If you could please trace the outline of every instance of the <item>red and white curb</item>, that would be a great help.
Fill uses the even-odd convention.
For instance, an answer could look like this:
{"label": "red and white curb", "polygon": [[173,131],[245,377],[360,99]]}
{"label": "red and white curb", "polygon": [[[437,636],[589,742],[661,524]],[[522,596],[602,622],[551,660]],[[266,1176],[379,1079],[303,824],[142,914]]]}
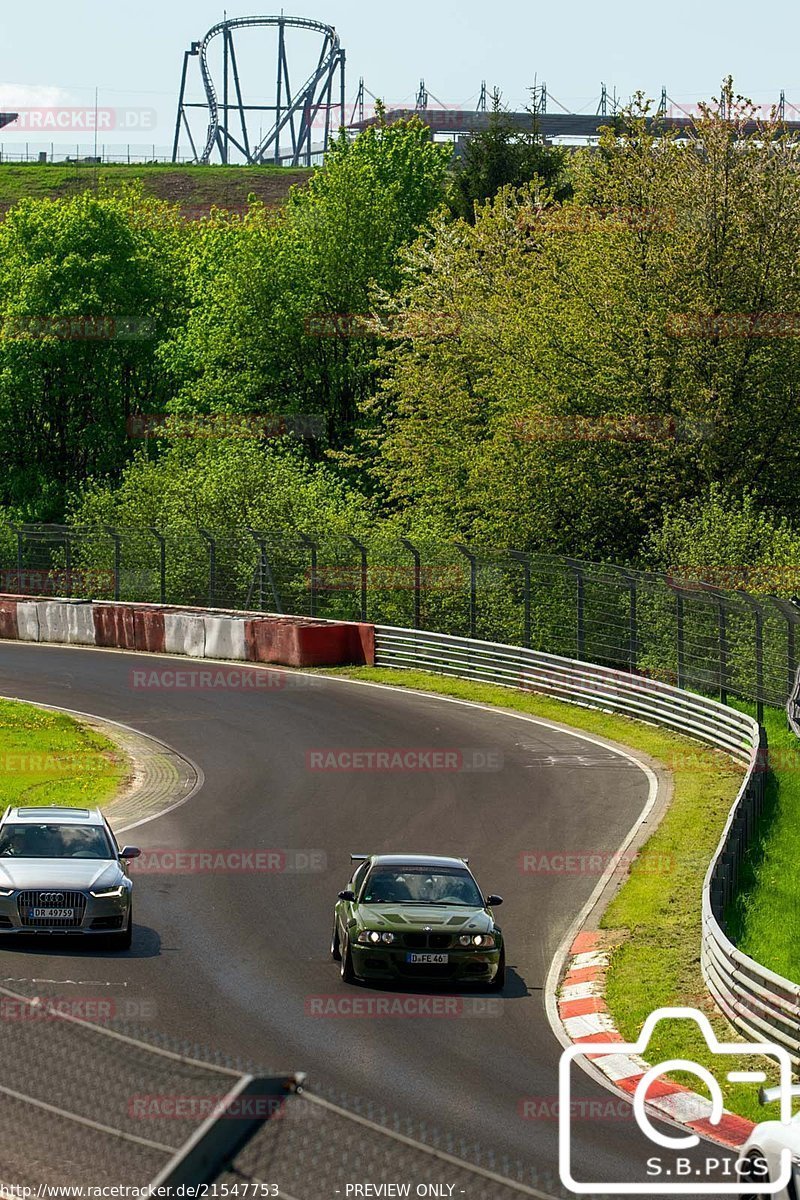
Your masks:
{"label": "red and white curb", "polygon": [[[638,1055],[613,1051],[614,1043],[624,1043],[624,1039],[616,1028],[605,1001],[605,975],[610,955],[598,933],[584,931],[576,935],[567,957],[566,970],[558,994],[558,1013],[567,1036],[574,1043],[609,1043],[609,1053],[589,1055],[593,1064],[622,1095],[632,1097],[640,1080],[651,1065]],[[739,1149],[755,1127],[753,1123],[725,1110],[720,1122],[714,1125],[710,1120],[712,1106],[709,1100],[688,1088],[664,1079],[657,1079],[651,1085],[647,1094],[647,1108],[655,1116],[659,1115],[684,1126],[696,1133],[730,1149]]]}

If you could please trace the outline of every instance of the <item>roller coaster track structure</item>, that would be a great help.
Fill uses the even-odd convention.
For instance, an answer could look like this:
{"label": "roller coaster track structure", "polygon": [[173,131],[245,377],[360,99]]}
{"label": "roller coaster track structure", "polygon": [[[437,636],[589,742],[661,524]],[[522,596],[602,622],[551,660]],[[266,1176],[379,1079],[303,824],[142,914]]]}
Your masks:
{"label": "roller coaster track structure", "polygon": [[[172,161],[177,161],[182,130],[187,134],[195,163],[209,164],[216,149],[222,163],[226,165],[237,152],[248,165],[262,165],[269,162],[286,165],[312,165],[312,129],[322,118],[322,149],[327,151],[334,131],[332,116],[339,109],[337,128],[345,124],[346,55],[335,27],[311,20],[282,16],[254,16],[226,20],[212,27],[201,41],[193,43],[184,54]],[[235,33],[243,29],[277,27],[278,39],[275,104],[263,105],[245,103],[235,44]],[[320,35],[321,47],[315,69],[298,90],[293,91],[288,59],[286,34],[289,29],[303,30]],[[189,59],[198,56],[206,103],[186,101]],[[213,80],[208,60],[209,47],[218,36],[223,37],[223,76],[221,97]],[[189,109],[207,108],[209,120],[205,146],[199,154],[189,120]],[[270,114],[274,121],[266,135],[253,139],[248,128],[248,114]],[[288,136],[291,148],[283,150]]]}

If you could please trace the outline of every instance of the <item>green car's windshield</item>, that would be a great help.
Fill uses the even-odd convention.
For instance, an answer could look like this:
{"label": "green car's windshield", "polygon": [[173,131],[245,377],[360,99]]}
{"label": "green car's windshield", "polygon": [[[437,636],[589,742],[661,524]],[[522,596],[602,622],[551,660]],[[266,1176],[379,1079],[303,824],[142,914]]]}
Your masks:
{"label": "green car's windshield", "polygon": [[366,881],[360,897],[361,904],[373,904],[392,903],[461,906],[475,908],[484,906],[484,900],[473,878],[466,869],[450,868],[435,872],[428,868],[410,867],[390,870],[377,868],[371,872]]}

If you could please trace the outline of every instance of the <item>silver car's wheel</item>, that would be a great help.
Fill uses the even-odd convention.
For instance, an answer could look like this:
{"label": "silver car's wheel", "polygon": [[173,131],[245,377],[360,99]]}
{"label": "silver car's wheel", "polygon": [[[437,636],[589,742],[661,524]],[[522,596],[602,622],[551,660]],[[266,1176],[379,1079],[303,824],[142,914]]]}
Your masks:
{"label": "silver car's wheel", "polygon": [[[770,1177],[769,1166],[762,1152],[756,1149],[752,1149],[743,1161],[738,1171],[738,1177],[740,1185],[752,1184],[755,1189],[762,1189],[770,1183]],[[741,1200],[749,1200],[758,1193],[754,1191],[743,1190],[740,1194]]]}
{"label": "silver car's wheel", "polygon": [[132,942],[132,907],[130,905],[127,925],[125,929],[122,933],[110,935],[107,943],[110,949],[122,951],[130,949]]}

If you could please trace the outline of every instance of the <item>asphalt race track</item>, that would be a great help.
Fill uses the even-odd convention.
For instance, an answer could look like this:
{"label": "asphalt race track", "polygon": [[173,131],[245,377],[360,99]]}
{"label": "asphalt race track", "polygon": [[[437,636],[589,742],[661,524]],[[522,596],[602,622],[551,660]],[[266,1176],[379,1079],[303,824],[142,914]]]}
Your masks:
{"label": "asphalt race track", "polygon": [[[436,1125],[535,1169],[543,1190],[557,1194],[558,1124],[555,1118],[560,1047],[546,1018],[543,990],[551,957],[599,879],[596,873],[522,871],[522,854],[611,854],[619,847],[647,800],[648,780],[636,764],[605,749],[544,726],[430,697],[360,686],[334,679],[296,680],[266,691],[134,689],[131,669],[186,669],[187,661],[112,652],[0,643],[0,694],[97,714],[162,739],[203,768],[204,787],[184,806],[137,829],[126,839],[156,851],[285,850],[309,853],[313,870],[156,872],[137,876],[133,951],[125,955],[97,954],[58,944],[0,951],[0,979],[20,983],[46,979],[63,996],[90,980],[126,997],[160,1032],[279,1070],[306,1070],[310,1082],[345,1104],[366,1097],[420,1125]],[[386,993],[343,985],[329,955],[333,902],[350,875],[350,852],[406,851],[467,855],[483,891],[500,893],[506,902],[498,914],[509,948],[507,985],[498,1004],[486,993],[470,996],[469,1016],[315,1016],[322,996],[345,1002]],[[576,1175],[601,1180],[641,1180],[643,1161],[653,1150],[626,1120],[612,1116],[574,1122]],[[361,772],[309,770],[309,751],[391,748],[469,750],[495,756],[492,770]],[[608,1108],[612,1095],[581,1073],[573,1094],[585,1110],[593,1099]],[[437,990],[407,987],[401,994],[419,1007]],[[523,1118],[525,1098],[538,1102],[539,1119]],[[313,1194],[329,1196],[322,1179]]]}

